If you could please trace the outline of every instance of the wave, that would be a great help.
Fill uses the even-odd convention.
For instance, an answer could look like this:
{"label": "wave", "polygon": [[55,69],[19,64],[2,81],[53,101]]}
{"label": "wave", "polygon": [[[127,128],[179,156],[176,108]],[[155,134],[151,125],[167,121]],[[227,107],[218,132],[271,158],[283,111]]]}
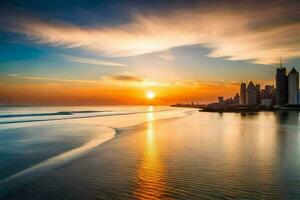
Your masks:
{"label": "wave", "polygon": [[32,166],[24,170],[2,180],[0,180],[0,198],[4,196],[30,181],[34,180],[44,175],[50,171],[67,164],[83,156],[96,147],[112,139],[119,131],[115,128],[106,126],[98,125],[96,126],[101,126],[107,129],[104,134],[102,131],[99,137],[93,139],[81,146],[66,152],[64,152]]}
{"label": "wave", "polygon": [[[96,124],[93,126],[99,126],[104,128],[104,132],[101,131],[101,134],[97,137],[91,140],[85,144],[81,146],[60,154],[47,159],[28,168],[22,171],[8,177],[0,181],[0,199],[5,196],[14,191],[25,184],[37,179],[46,174],[60,167],[70,163],[75,160],[85,155],[92,150],[102,144],[112,139],[120,134],[127,133],[132,131],[139,127],[147,122],[144,121],[135,125],[121,128],[116,128],[111,126]],[[145,113],[149,113],[149,111],[135,111],[137,112],[109,113],[102,113],[102,115],[84,116],[75,116],[71,118],[47,119],[28,120],[7,122],[0,122],[0,124],[9,123],[33,122],[40,121],[49,121],[69,119],[87,118],[100,117],[110,116],[127,115]],[[153,112],[174,111],[174,109],[160,109],[162,110],[150,111]],[[169,115],[168,119],[178,117],[170,117]],[[164,119],[156,119],[155,121],[159,120],[159,121]]]}
{"label": "wave", "polygon": [[35,113],[29,114],[31,113],[27,114],[8,114],[0,115],[0,118],[6,118],[23,117],[30,117],[47,116],[51,116],[66,115],[83,114],[87,113],[91,113],[106,112],[111,112],[109,111],[59,111],[61,112],[47,113]]}
{"label": "wave", "polygon": [[[79,119],[86,118],[103,117],[112,116],[125,115],[140,114],[145,113],[149,113],[149,111],[140,111],[119,113],[115,112],[106,113],[106,111],[102,111],[102,114],[89,116],[78,116],[68,117],[58,118],[40,119],[20,120],[10,121],[8,121],[0,122],[0,124],[4,124],[21,123],[37,122],[54,121],[70,119]],[[153,112],[159,112],[175,110],[173,109],[162,109],[164,110],[150,111]],[[91,112],[99,112],[97,111],[88,111]],[[80,112],[84,112],[82,111],[77,111]],[[62,112],[57,112],[60,113]],[[86,110],[85,112],[87,112]],[[107,114],[104,114],[105,113]]]}

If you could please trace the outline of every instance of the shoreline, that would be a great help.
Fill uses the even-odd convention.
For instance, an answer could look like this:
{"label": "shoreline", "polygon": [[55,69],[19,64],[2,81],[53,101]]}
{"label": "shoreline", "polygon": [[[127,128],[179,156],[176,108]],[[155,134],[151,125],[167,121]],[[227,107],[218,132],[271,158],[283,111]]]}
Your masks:
{"label": "shoreline", "polygon": [[197,110],[200,112],[207,112],[226,113],[245,113],[264,112],[269,112],[288,111],[296,111],[300,112],[300,108],[296,107],[292,107],[274,108],[275,107],[271,108],[237,108],[218,108],[220,109],[214,108],[206,108],[194,106],[195,107],[179,106],[175,106],[173,104],[171,107],[191,108],[199,109]]}
{"label": "shoreline", "polygon": [[300,112],[300,109],[296,108],[292,109],[279,109],[274,108],[270,109],[200,109],[197,111],[202,112],[208,112],[227,113],[249,113],[266,112],[272,112],[289,111],[296,111]]}

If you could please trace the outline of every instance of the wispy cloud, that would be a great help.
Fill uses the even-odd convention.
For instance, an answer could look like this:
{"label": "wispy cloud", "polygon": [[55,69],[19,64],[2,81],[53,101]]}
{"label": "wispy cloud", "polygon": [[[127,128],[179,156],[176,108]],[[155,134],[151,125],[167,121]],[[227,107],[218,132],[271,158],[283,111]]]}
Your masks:
{"label": "wispy cloud", "polygon": [[148,78],[142,77],[132,73],[122,73],[124,74],[119,74],[107,76],[104,76],[103,75],[102,80],[107,81],[111,81],[119,83],[127,83],[134,84],[139,87],[165,87],[169,85],[170,85],[170,83],[165,81],[153,80]]}
{"label": "wispy cloud", "polygon": [[143,78],[140,77],[134,74],[130,73],[124,73],[122,74],[117,75],[103,76],[102,79],[105,80],[119,81],[134,82],[138,82],[143,81]]}
{"label": "wispy cloud", "polygon": [[[36,18],[26,17],[10,20],[10,30],[16,32],[25,34],[35,42],[50,44],[67,48],[73,48],[78,47],[101,53],[108,56],[131,56],[148,53],[165,51],[171,48],[186,45],[202,45],[211,48],[211,53],[207,56],[214,57],[223,57],[229,60],[251,60],[256,63],[267,64],[278,62],[278,58],[282,56],[287,59],[300,56],[300,35],[299,10],[299,5],[296,1],[285,6],[268,2],[267,6],[254,7],[238,9],[210,7],[206,9],[200,9],[173,11],[165,15],[151,14],[146,15],[136,14],[131,22],[117,26],[109,27],[82,27],[70,24],[50,21],[44,21]],[[82,58],[73,58],[66,58],[77,62],[94,64],[116,66],[116,63],[107,63],[97,60]]]}
{"label": "wispy cloud", "polygon": [[105,66],[120,67],[127,66],[127,65],[119,63],[114,62],[110,62],[101,60],[88,58],[73,56],[63,54],[59,56],[63,57],[66,60],[70,62],[86,64],[90,64],[94,65]]}
{"label": "wispy cloud", "polygon": [[132,73],[124,73],[120,74],[115,74],[104,76],[103,76],[97,80],[89,80],[75,79],[57,78],[53,77],[33,76],[25,76],[17,75],[9,76],[12,78],[26,80],[33,81],[54,82],[70,83],[85,84],[99,84],[97,85],[110,84],[117,85],[121,86],[125,84],[137,87],[164,87],[170,85],[170,83],[169,82],[154,80],[147,78],[142,77]]}
{"label": "wispy cloud", "polygon": [[161,52],[156,55],[157,57],[162,58],[168,60],[173,60],[175,57],[171,52],[167,50],[168,51],[165,51]]}
{"label": "wispy cloud", "polygon": [[20,75],[18,74],[8,74],[9,77],[18,77]]}
{"label": "wispy cloud", "polygon": [[47,77],[31,76],[19,76],[15,78],[17,78],[26,80],[30,80],[45,81],[58,82],[62,82],[79,83],[83,83],[94,84],[100,82],[96,80],[84,80],[72,79],[68,79],[52,78]]}

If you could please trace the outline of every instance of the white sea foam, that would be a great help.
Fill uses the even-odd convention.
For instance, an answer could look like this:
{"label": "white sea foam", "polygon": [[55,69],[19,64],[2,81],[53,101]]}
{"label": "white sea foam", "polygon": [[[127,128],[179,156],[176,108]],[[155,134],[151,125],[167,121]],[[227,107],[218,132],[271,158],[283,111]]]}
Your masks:
{"label": "white sea foam", "polygon": [[[153,107],[127,107],[127,109],[119,109],[113,108],[116,110],[109,110],[106,107],[102,110],[84,110],[70,111],[58,110],[54,112],[40,112],[36,111],[22,112],[16,112],[9,114],[4,114],[0,113],[0,130],[13,128],[24,127],[39,125],[43,122],[47,122],[64,120],[92,118],[104,117],[115,116],[119,116],[139,114],[162,112],[179,110],[177,109],[173,109],[169,107],[164,107],[153,109]],[[37,109],[34,106],[33,109]]]}

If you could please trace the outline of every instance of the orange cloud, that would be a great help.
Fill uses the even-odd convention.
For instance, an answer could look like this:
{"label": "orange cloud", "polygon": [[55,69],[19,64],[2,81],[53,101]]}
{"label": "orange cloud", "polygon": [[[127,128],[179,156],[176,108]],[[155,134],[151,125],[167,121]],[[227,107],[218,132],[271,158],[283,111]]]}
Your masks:
{"label": "orange cloud", "polygon": [[126,73],[118,75],[105,76],[101,78],[105,80],[118,81],[122,81],[137,82],[143,81],[143,78],[140,77],[134,74],[130,73]]}

